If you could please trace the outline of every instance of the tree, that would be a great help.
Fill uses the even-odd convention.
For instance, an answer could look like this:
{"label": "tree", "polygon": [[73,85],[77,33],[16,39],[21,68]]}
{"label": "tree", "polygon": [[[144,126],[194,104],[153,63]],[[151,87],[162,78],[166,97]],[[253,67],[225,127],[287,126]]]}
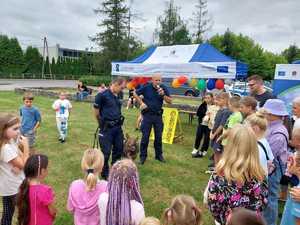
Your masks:
{"label": "tree", "polygon": [[158,35],[159,39],[159,44],[162,45],[187,44],[191,44],[191,39],[189,36],[189,32],[186,25],[182,19],[180,17],[179,12],[178,14],[179,8],[174,5],[174,1],[170,0],[170,1],[167,6],[167,9],[165,10],[163,15],[158,17],[159,24],[159,28],[155,31]]}
{"label": "tree", "polygon": [[212,28],[213,22],[211,17],[209,17],[207,7],[207,0],[198,0],[196,7],[196,11],[194,12],[193,13],[194,18],[192,19],[194,23],[194,26],[196,29],[195,33],[193,34],[195,43],[202,43],[204,40],[204,34]]}
{"label": "tree", "polygon": [[57,74],[57,68],[56,64],[55,59],[56,58],[52,57],[51,64],[51,71],[53,74]]}
{"label": "tree", "polygon": [[31,46],[28,46],[25,52],[24,57],[25,63],[25,67],[24,72],[27,73],[41,73],[42,63],[42,57],[39,52],[38,49]]}
{"label": "tree", "polygon": [[0,70],[5,73],[22,73],[24,69],[25,66],[23,52],[21,48],[17,39],[13,38],[9,39],[6,35],[0,35]]}
{"label": "tree", "polygon": [[44,74],[50,74],[50,73],[49,66],[50,68],[49,64],[50,62],[49,61],[49,57],[47,56],[45,61],[44,68]]}
{"label": "tree", "polygon": [[4,35],[0,35],[0,72],[4,72],[7,68],[9,64],[7,54],[8,54],[9,44],[10,40],[9,40],[8,36]]}
{"label": "tree", "polygon": [[298,45],[294,44],[292,45],[291,45],[286,49],[282,52],[282,55],[286,58],[289,63],[291,63],[295,60],[300,59],[300,49],[296,46]]}
{"label": "tree", "polygon": [[241,34],[237,35],[227,29],[227,31],[222,35],[218,34],[210,38],[209,42],[213,45],[219,50],[226,55],[230,56],[235,59],[244,62],[248,64],[248,75],[257,74],[261,75],[264,79],[268,80],[273,79],[274,74],[275,70],[275,65],[279,63],[285,63],[286,61],[282,56],[274,54],[264,50],[260,45],[256,43],[249,37]]}
{"label": "tree", "polygon": [[102,56],[104,61],[105,71],[110,71],[110,65],[111,61],[116,60],[122,60],[126,59],[127,55],[127,48],[128,44],[127,39],[127,17],[128,9],[125,4],[125,0],[106,0],[102,3],[100,8],[94,10],[96,14],[97,14],[103,18],[101,22],[98,25],[102,31],[96,34],[97,35],[91,39],[98,44],[101,49]]}

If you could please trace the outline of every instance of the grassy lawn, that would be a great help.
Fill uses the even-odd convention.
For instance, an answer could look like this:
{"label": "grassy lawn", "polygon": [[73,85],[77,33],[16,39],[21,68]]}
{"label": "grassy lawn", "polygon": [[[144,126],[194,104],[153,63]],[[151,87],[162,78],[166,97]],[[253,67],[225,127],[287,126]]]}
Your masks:
{"label": "grassy lawn", "polygon": [[[93,135],[97,126],[93,116],[93,109],[91,103],[73,102],[73,111],[71,114],[69,126],[69,135],[66,143],[62,144],[58,142],[55,120],[55,114],[51,108],[54,99],[42,97],[36,97],[33,104],[38,107],[42,114],[42,125],[38,131],[36,148],[39,152],[47,154],[50,159],[49,173],[46,182],[52,186],[56,192],[57,206],[59,210],[55,224],[73,225],[72,215],[66,211],[66,202],[69,184],[74,180],[82,177],[82,173],[80,167],[80,161],[84,150],[92,145]],[[188,119],[186,115],[181,119],[185,136],[183,142],[171,145],[164,145],[163,149],[167,164],[162,164],[154,160],[153,149],[153,143],[149,143],[149,155],[148,159],[144,165],[139,167],[140,180],[143,198],[147,216],[154,216],[159,218],[174,196],[182,193],[192,195],[198,202],[202,209],[202,199],[203,191],[207,183],[208,177],[205,173],[208,163],[208,156],[204,159],[192,159],[190,154],[193,144],[196,126],[195,119],[193,125],[187,124]],[[17,114],[19,108],[22,103],[22,96],[16,94],[12,92],[0,92],[0,102],[1,112],[9,112]],[[126,119],[124,129],[128,134],[142,136],[139,132],[134,131],[135,122],[138,112],[137,110],[130,110],[122,109]],[[212,218],[207,210],[204,210],[204,224],[213,224]]]}

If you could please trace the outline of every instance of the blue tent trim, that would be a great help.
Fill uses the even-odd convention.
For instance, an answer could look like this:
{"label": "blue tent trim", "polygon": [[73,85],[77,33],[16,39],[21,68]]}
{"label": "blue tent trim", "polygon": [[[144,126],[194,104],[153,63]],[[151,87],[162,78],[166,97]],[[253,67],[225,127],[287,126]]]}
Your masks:
{"label": "blue tent trim", "polygon": [[[148,59],[153,53],[156,49],[156,46],[152,46],[150,47],[141,55],[134,59],[130,61],[126,61],[126,63],[142,63]],[[124,61],[113,61],[113,63],[124,63]]]}
{"label": "blue tent trim", "polygon": [[148,59],[153,53],[156,49],[156,46],[151,46],[151,47],[147,49],[145,53],[138,57],[130,61],[127,62],[129,63],[142,63]]}
{"label": "blue tent trim", "polygon": [[211,45],[207,43],[205,43],[200,45],[199,45],[195,53],[189,62],[221,62],[236,61],[231,58],[225,55],[219,51]]}

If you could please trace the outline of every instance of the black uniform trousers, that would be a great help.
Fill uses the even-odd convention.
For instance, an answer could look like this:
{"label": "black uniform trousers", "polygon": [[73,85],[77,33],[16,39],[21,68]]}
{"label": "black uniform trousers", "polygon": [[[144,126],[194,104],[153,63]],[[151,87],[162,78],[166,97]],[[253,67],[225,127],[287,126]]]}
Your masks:
{"label": "black uniform trousers", "polygon": [[100,125],[99,138],[99,140],[100,146],[104,156],[104,164],[103,169],[101,175],[104,179],[107,179],[109,174],[109,159],[112,151],[112,156],[111,165],[112,165],[118,160],[122,157],[123,151],[123,142],[124,138],[122,129],[120,125],[118,125],[111,127],[105,127]]}
{"label": "black uniform trousers", "polygon": [[210,140],[209,135],[210,137],[210,130],[207,126],[200,124],[199,123],[197,130],[195,142],[194,147],[195,149],[199,149],[200,144],[203,137],[204,137],[203,143],[201,148],[200,150],[201,152],[209,150],[208,149]]}
{"label": "black uniform trousers", "polygon": [[140,145],[140,159],[144,161],[147,157],[147,150],[149,142],[149,139],[151,131],[152,125],[154,129],[154,135],[155,137],[154,142],[155,154],[155,158],[160,158],[162,155],[162,137],[163,127],[162,114],[146,113],[143,116],[142,124],[141,125],[142,137]]}

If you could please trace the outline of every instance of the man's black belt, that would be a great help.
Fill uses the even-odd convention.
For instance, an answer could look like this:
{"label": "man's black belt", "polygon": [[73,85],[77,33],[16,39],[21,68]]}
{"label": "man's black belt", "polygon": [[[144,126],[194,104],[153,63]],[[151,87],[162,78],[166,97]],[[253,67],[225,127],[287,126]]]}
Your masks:
{"label": "man's black belt", "polygon": [[163,109],[156,111],[152,110],[148,108],[147,108],[145,109],[144,109],[141,111],[142,115],[152,115],[161,116],[163,113]]}
{"label": "man's black belt", "polygon": [[125,120],[124,116],[122,116],[118,119],[114,120],[105,120],[101,121],[101,123],[99,124],[103,125],[104,128],[111,128],[117,126],[122,126],[124,122],[124,118]]}

